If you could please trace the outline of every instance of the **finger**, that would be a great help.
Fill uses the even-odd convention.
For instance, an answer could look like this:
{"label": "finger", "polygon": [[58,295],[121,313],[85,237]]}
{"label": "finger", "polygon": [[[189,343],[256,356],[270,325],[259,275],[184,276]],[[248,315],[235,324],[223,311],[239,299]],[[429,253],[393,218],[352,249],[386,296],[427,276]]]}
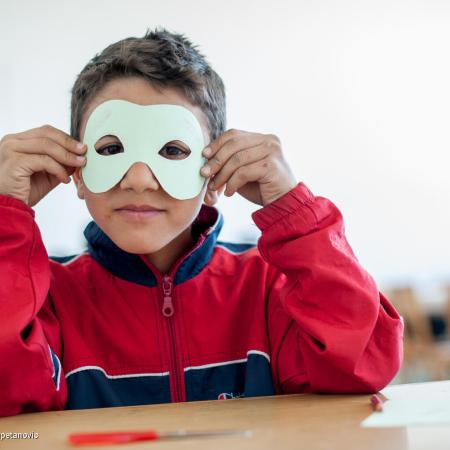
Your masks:
{"label": "finger", "polygon": [[259,160],[259,161],[243,166],[236,170],[228,181],[226,187],[224,194],[227,196],[231,196],[242,187],[247,184],[252,182],[256,182],[264,178],[268,171],[268,166],[265,160]]}
{"label": "finger", "polygon": [[210,182],[209,186],[217,189],[219,187],[226,183],[233,174],[238,168],[260,160],[265,158],[269,155],[270,151],[267,147],[263,145],[244,149],[233,154],[232,155],[221,169]]}
{"label": "finger", "polygon": [[229,129],[218,136],[215,140],[211,141],[208,145],[203,151],[203,156],[210,157],[215,154],[218,149],[223,146],[226,141],[237,135],[243,134],[242,130]]}
{"label": "finger", "polygon": [[86,160],[84,156],[74,154],[51,139],[47,137],[39,137],[41,138],[17,139],[9,142],[9,146],[14,149],[14,151],[24,154],[37,154],[48,155],[61,164],[65,166],[69,166],[80,167],[84,165]]}
{"label": "finger", "polygon": [[[232,153],[243,149],[247,147],[252,147],[261,143],[264,138],[264,134],[252,133],[232,129],[227,131],[218,137],[215,141],[211,142],[207,148],[203,151],[203,155],[209,159],[206,167],[210,168],[208,173],[207,169],[202,171],[202,175],[206,176],[210,176],[217,172],[224,163],[228,160]],[[209,147],[210,152],[205,154],[205,153]]]}
{"label": "finger", "polygon": [[74,152],[78,154],[82,154],[86,152],[86,145],[76,140],[66,133],[61,130],[54,127],[50,125],[43,125],[43,126],[12,135],[18,139],[40,138],[44,138],[46,137],[51,139],[69,151]]}
{"label": "finger", "polygon": [[41,154],[31,154],[33,155],[19,156],[25,160],[21,163],[23,167],[29,170],[30,177],[34,173],[44,171],[54,176],[62,182],[66,182],[70,181],[69,175],[66,169],[52,158],[50,156]]}
{"label": "finger", "polygon": [[205,193],[205,203],[209,204],[211,206],[217,202],[220,196],[224,190],[226,186],[222,186],[219,190],[212,190],[208,189]]}

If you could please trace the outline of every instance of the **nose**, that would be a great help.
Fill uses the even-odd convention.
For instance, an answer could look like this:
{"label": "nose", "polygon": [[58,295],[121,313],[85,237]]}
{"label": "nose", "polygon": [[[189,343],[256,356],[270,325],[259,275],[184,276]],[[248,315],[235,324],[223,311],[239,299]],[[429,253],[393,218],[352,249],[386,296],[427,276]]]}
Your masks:
{"label": "nose", "polygon": [[120,189],[131,189],[137,192],[137,193],[141,193],[148,189],[152,190],[156,190],[160,187],[158,182],[155,176],[152,171],[146,163],[140,162],[136,162],[129,168],[127,172],[122,179],[120,183]]}

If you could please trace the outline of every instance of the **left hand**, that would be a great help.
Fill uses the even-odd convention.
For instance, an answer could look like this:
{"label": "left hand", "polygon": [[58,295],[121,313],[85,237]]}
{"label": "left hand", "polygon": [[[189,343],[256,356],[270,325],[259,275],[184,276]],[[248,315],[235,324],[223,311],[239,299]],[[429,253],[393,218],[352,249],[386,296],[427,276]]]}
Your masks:
{"label": "left hand", "polygon": [[226,183],[225,195],[230,196],[237,192],[245,198],[253,203],[265,206],[282,196],[296,186],[297,182],[289,166],[283,156],[280,141],[277,135],[254,133],[233,129],[229,129],[220,135],[203,150],[203,156],[209,160],[202,168],[200,174],[206,178],[212,177],[207,185],[209,190],[219,190]]}

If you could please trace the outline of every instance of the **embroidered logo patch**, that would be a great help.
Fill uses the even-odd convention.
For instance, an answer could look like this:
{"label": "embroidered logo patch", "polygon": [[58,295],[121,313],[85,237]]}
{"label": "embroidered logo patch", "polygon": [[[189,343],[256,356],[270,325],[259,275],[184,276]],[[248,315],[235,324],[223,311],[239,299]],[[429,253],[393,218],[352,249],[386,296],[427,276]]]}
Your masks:
{"label": "embroidered logo patch", "polygon": [[229,399],[238,398],[244,397],[244,394],[240,393],[222,393],[218,395],[218,400],[225,400]]}

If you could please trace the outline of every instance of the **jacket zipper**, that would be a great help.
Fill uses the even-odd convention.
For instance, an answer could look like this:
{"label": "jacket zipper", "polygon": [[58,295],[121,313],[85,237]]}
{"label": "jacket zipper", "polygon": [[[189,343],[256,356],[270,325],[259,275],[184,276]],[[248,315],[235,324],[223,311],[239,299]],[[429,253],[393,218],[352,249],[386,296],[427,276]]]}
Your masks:
{"label": "jacket zipper", "polygon": [[174,318],[173,316],[175,312],[173,301],[173,284],[174,276],[178,268],[184,260],[188,258],[195,250],[199,248],[205,239],[205,236],[201,236],[196,246],[186,255],[179,260],[169,274],[163,274],[161,284],[163,301],[162,302],[162,315],[166,318],[169,337],[169,344],[171,351],[171,365],[172,367],[171,374],[173,374],[173,394],[172,402],[178,402],[185,401],[185,396],[180,387],[184,384],[183,381],[184,374],[181,359],[177,354],[176,335],[175,336]]}
{"label": "jacket zipper", "polygon": [[165,275],[164,274],[162,282],[163,298],[162,314],[167,319],[167,323],[169,335],[169,341],[171,352],[171,372],[173,375],[173,392],[174,390],[173,402],[179,402],[182,400],[182,396],[180,392],[180,386],[183,380],[179,379],[182,375],[180,366],[179,365],[179,359],[177,356],[177,350],[175,340],[175,336],[173,318],[174,311],[172,297],[173,281],[171,276]]}

